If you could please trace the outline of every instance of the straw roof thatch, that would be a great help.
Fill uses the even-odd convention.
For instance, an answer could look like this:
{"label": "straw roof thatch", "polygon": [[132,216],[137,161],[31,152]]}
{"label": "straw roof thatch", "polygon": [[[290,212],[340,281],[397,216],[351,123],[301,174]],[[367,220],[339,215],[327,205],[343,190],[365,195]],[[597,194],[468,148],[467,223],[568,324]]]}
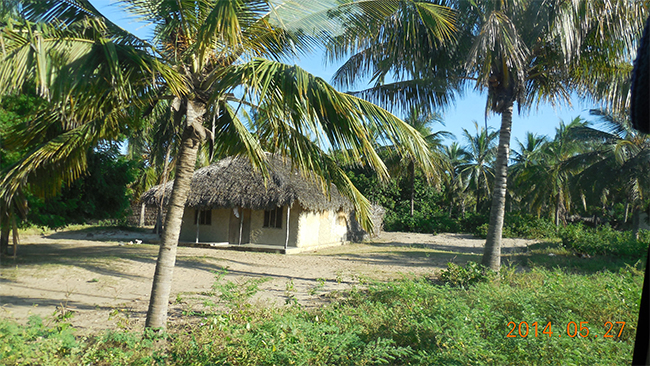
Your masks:
{"label": "straw roof thatch", "polygon": [[[186,207],[201,208],[230,208],[237,207],[250,208],[256,210],[266,210],[293,204],[296,200],[305,209],[315,211],[346,209],[351,212],[352,206],[349,200],[341,196],[333,184],[328,195],[324,194],[318,181],[314,178],[308,179],[292,168],[290,162],[284,161],[279,157],[268,155],[269,166],[268,170],[269,174],[265,182],[263,175],[260,171],[253,168],[248,157],[228,157],[212,165],[199,169],[194,173],[191,184],[191,189],[186,203]],[[147,205],[158,205],[163,191],[161,184],[150,189],[141,196],[140,200]],[[165,186],[165,206],[167,203],[172,191],[173,181],[169,181]]]}

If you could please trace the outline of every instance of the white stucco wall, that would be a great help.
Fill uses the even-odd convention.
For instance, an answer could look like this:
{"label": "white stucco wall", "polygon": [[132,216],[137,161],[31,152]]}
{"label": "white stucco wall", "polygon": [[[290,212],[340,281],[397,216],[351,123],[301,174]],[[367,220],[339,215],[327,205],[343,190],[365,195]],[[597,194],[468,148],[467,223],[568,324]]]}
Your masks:
{"label": "white stucco wall", "polygon": [[[305,248],[344,243],[347,239],[347,214],[343,212],[326,211],[318,212],[304,210],[298,203],[294,203],[290,211],[289,230],[289,247],[296,247]],[[283,210],[282,228],[263,228],[264,211],[251,211],[250,244],[259,244],[284,246],[286,238],[287,226],[287,206]],[[229,226],[232,209],[213,209],[211,225],[199,225],[199,241],[206,243],[225,243],[229,241]],[[182,223],[180,241],[187,242],[196,242],[196,235],[195,210],[186,207]]]}
{"label": "white stucco wall", "polygon": [[[229,222],[232,209],[212,209],[211,225],[200,225],[199,230],[199,242],[213,242],[215,243],[227,242],[228,238]],[[181,230],[180,241],[187,242],[196,242],[196,236],[195,209],[191,208],[185,208]]]}
{"label": "white stucco wall", "polygon": [[298,221],[298,239],[297,246],[302,248],[344,243],[347,239],[347,220],[345,212],[335,212],[331,210],[321,212],[307,211],[302,211]]}
{"label": "white stucco wall", "polygon": [[[285,206],[282,211],[282,228],[268,228],[263,227],[264,219],[264,211],[252,211],[251,216],[251,224],[250,243],[256,244],[277,245],[285,246],[287,223],[286,217],[287,213],[287,207]],[[301,210],[296,211],[296,207],[300,208],[299,204],[294,204],[291,209],[290,213],[289,230],[289,246],[295,247],[297,233],[298,231],[298,218]]]}

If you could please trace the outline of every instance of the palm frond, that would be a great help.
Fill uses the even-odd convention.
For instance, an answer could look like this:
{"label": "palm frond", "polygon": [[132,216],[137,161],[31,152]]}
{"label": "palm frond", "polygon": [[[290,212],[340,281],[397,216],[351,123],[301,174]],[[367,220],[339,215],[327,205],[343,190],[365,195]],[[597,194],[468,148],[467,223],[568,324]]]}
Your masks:
{"label": "palm frond", "polygon": [[298,132],[306,135],[313,134],[322,148],[340,151],[350,160],[359,161],[362,156],[378,173],[380,177],[387,178],[385,166],[373,148],[374,143],[369,130],[382,131],[386,140],[414,156],[417,162],[427,171],[431,171],[430,158],[426,143],[420,135],[401,120],[385,110],[362,99],[336,91],[323,80],[308,73],[296,66],[290,66],[272,61],[259,59],[249,63],[232,69],[220,76],[221,84],[218,90],[226,90],[232,85],[242,85],[250,90],[265,108],[267,117],[273,119],[277,125],[288,124]]}

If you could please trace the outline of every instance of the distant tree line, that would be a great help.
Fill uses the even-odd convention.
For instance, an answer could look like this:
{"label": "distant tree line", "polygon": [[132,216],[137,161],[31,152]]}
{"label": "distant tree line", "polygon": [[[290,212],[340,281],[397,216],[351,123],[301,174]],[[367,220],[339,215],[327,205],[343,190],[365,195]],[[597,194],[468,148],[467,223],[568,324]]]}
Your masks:
{"label": "distant tree line", "polygon": [[[615,115],[599,109],[591,111],[592,121],[577,118],[566,124],[561,121],[554,136],[542,136],[529,132],[522,142],[516,139],[509,166],[509,190],[506,199],[506,235],[515,235],[508,231],[508,221],[524,220],[543,226],[546,231],[572,223],[583,223],[590,226],[607,224],[619,230],[632,230],[637,237],[643,214],[649,208],[650,139],[632,129],[626,115]],[[356,186],[370,199],[386,208],[385,229],[391,231],[442,232],[469,232],[485,236],[490,211],[489,198],[493,188],[497,131],[487,130],[475,123],[475,131],[464,129],[460,140],[444,144],[437,140],[430,147],[441,160],[437,163],[439,180],[434,182],[417,171],[398,174],[387,184],[381,184],[370,171],[362,168],[350,167],[347,172]],[[426,135],[432,135],[429,124],[421,132]],[[387,149],[383,155],[390,163],[390,153]]]}

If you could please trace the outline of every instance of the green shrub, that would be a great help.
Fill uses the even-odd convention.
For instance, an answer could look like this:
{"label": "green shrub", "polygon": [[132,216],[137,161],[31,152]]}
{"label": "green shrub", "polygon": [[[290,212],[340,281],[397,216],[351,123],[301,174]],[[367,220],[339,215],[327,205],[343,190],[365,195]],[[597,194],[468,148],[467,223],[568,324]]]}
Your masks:
{"label": "green shrub", "polygon": [[452,286],[465,287],[481,282],[485,282],[494,278],[496,273],[478,263],[470,261],[466,263],[465,267],[450,262],[447,264],[448,268],[440,273],[440,278],[441,282]]}
{"label": "green shrub", "polygon": [[535,239],[557,238],[557,228],[554,223],[547,219],[542,218],[538,218],[534,216],[520,213],[507,213],[505,219],[504,237],[511,237]]}
{"label": "green shrub", "polygon": [[481,213],[476,213],[470,212],[472,213],[467,213],[465,217],[460,219],[460,224],[462,232],[469,233],[476,235],[480,232],[480,227],[489,223],[489,215]]}
{"label": "green shrub", "polygon": [[631,231],[622,232],[612,229],[609,225],[602,226],[597,229],[588,228],[581,224],[572,224],[560,229],[559,233],[563,246],[568,249],[580,254],[595,255],[607,255],[628,256],[634,258],[642,258],[647,252],[650,241],[650,233],[646,231],[640,231],[639,240],[634,239]]}
{"label": "green shrub", "polygon": [[229,281],[223,281],[228,271],[225,269],[215,273],[215,281],[212,286],[212,288],[219,296],[219,300],[231,310],[234,311],[242,311],[250,309],[251,305],[250,302],[251,298],[259,292],[259,286],[270,279],[266,277],[248,279],[237,282]]}
{"label": "green shrub", "polygon": [[0,321],[0,359],[3,365],[53,364],[56,360],[74,355],[78,352],[79,345],[74,337],[72,329],[65,323],[56,324],[52,326],[45,325],[40,317],[31,315],[25,327],[8,321]]}
{"label": "green shrub", "polygon": [[[506,213],[505,220],[502,233],[502,237],[511,238],[544,239],[557,238],[558,234],[557,227],[549,220],[529,215],[518,213]],[[487,238],[487,232],[490,224],[486,222],[475,229],[472,233],[477,236],[483,238]]]}
{"label": "green shrub", "polygon": [[477,235],[478,231],[477,228],[487,223],[488,219],[487,215],[472,213],[468,213],[465,218],[452,218],[447,213],[437,209],[429,207],[423,210],[415,211],[413,217],[410,216],[410,207],[407,205],[398,205],[395,210],[388,210],[384,220],[384,230],[389,231],[420,232],[423,233],[470,233]]}

